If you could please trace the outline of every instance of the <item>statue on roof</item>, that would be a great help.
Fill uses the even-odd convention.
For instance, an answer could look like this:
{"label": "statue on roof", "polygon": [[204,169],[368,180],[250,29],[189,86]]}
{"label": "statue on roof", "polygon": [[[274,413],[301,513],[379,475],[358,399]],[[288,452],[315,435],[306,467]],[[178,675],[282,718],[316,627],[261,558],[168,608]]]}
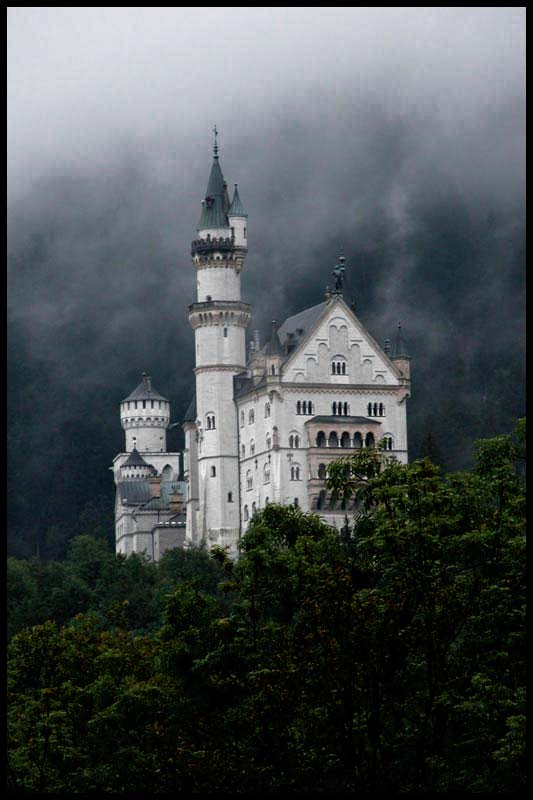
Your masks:
{"label": "statue on roof", "polygon": [[344,261],[345,263],[345,256],[338,256],[339,264],[336,265],[332,272],[332,275],[334,279],[334,293],[338,294],[342,294],[342,290],[345,270]]}

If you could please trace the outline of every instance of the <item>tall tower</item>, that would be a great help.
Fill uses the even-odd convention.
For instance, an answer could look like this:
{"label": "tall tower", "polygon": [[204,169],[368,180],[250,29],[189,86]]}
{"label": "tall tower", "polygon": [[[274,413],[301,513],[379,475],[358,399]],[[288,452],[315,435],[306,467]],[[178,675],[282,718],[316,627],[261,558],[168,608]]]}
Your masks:
{"label": "tall tower", "polygon": [[243,207],[236,187],[231,205],[219,161],[216,127],[213,160],[196,239],[192,242],[191,255],[197,278],[197,299],[189,307],[189,319],[195,333],[196,416],[198,480],[198,499],[195,522],[191,518],[189,531],[192,539],[235,549],[240,531],[240,515],[237,412],[234,400],[233,377],[245,369],[245,331],[251,315],[251,306],[241,300],[240,280],[247,249],[247,215]]}

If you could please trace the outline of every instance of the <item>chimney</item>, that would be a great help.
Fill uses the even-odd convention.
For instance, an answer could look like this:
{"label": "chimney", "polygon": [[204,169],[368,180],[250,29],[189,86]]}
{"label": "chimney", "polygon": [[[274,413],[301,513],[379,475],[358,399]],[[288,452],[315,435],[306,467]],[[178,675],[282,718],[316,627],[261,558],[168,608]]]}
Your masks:
{"label": "chimney", "polygon": [[183,496],[180,492],[174,491],[169,495],[169,507],[171,512],[175,514],[183,512]]}
{"label": "chimney", "polygon": [[159,498],[161,495],[161,476],[151,476],[149,480],[150,498]]}

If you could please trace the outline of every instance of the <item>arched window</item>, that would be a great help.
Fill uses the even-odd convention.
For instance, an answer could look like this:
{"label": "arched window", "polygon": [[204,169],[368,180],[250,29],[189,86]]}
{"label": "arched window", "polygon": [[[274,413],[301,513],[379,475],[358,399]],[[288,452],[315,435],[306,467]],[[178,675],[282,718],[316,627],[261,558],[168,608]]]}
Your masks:
{"label": "arched window", "polygon": [[271,367],[271,375],[275,375],[276,373],[276,369],[274,364],[272,364]]}
{"label": "arched window", "polygon": [[232,491],[228,492],[227,498],[228,502],[233,502]]}
{"label": "arched window", "polygon": [[253,424],[254,422],[254,410],[252,409],[250,409],[248,417],[249,423],[249,424]]}
{"label": "arched window", "polygon": [[378,405],[379,404],[375,403],[373,405],[373,416],[378,416]]}
{"label": "arched window", "polygon": [[300,437],[297,435],[295,435],[294,438],[294,448],[297,449],[300,447]]}
{"label": "arched window", "polygon": [[328,446],[331,447],[338,447],[338,437],[336,431],[331,431],[328,440]]}
{"label": "arched window", "polygon": [[264,483],[269,483],[270,481],[270,465],[266,462],[263,468],[263,479]]}
{"label": "arched window", "polygon": [[291,435],[289,437],[289,448],[292,449],[294,445],[294,437],[295,436]]}
{"label": "arched window", "polygon": [[305,416],[307,413],[307,401],[303,401],[302,404],[302,412]]}
{"label": "arched window", "polygon": [[295,470],[294,466],[291,466],[291,479],[292,481],[295,480]]}
{"label": "arched window", "polygon": [[294,500],[293,504],[295,508],[298,508],[299,506],[299,502],[297,497],[295,497]]}
{"label": "arched window", "polygon": [[301,414],[301,402],[299,401],[297,401],[296,408],[296,412],[297,414]]}
{"label": "arched window", "polygon": [[246,474],[246,482],[247,490],[251,490],[253,487],[253,478],[251,470],[248,470]]}
{"label": "arched window", "polygon": [[163,469],[161,475],[161,479],[163,482],[167,482],[172,480],[172,476],[173,472],[172,468],[170,465],[166,465]]}
{"label": "arched window", "polygon": [[332,404],[332,414],[335,415],[337,414],[337,403],[335,400]]}
{"label": "arched window", "polygon": [[327,472],[326,470],[326,466],[323,462],[318,465],[318,478],[322,480],[326,479]]}
{"label": "arched window", "polygon": [[354,435],[353,440],[353,444],[354,448],[358,449],[362,448],[362,437],[360,432],[356,432]]}
{"label": "arched window", "polygon": [[343,356],[336,356],[332,362],[331,367],[331,373],[334,375],[346,375],[346,362]]}
{"label": "arched window", "polygon": [[268,505],[270,501],[269,498],[269,496],[266,496],[265,501],[265,505]]}
{"label": "arched window", "polygon": [[250,454],[253,455],[255,454],[255,441],[252,439],[250,442]]}
{"label": "arched window", "polygon": [[391,434],[385,434],[383,438],[384,445],[384,449],[387,450],[392,450],[393,448],[393,438]]}
{"label": "arched window", "polygon": [[245,422],[245,418],[244,411],[241,410],[240,415],[240,422],[241,426],[244,426]]}
{"label": "arched window", "polygon": [[343,412],[345,416],[347,416],[349,411],[348,407],[348,403],[346,402],[344,402],[343,407]]}
{"label": "arched window", "polygon": [[344,431],[342,434],[341,439],[341,447],[344,448],[350,448],[350,435],[348,432]]}
{"label": "arched window", "polygon": [[256,506],[255,502],[252,502],[252,507],[251,509],[252,513],[252,517],[254,517],[256,513]]}
{"label": "arched window", "polygon": [[372,403],[368,403],[367,410],[367,414],[369,417],[372,416]]}
{"label": "arched window", "polygon": [[317,435],[316,442],[316,446],[320,448],[322,448],[326,446],[326,437],[324,432],[323,431],[319,431]]}
{"label": "arched window", "polygon": [[385,404],[381,403],[379,405],[379,416],[384,416],[384,405]]}
{"label": "arched window", "polygon": [[368,447],[374,447],[375,441],[373,433],[369,432],[366,434],[365,441],[365,446]]}
{"label": "arched window", "polygon": [[269,450],[271,449],[272,440],[269,434],[267,434],[266,437],[266,449]]}
{"label": "arched window", "polygon": [[241,456],[244,460],[245,456],[245,446],[243,443],[241,446]]}
{"label": "arched window", "polygon": [[223,333],[224,338],[227,338],[228,334],[228,330],[226,326],[225,328],[224,326]]}
{"label": "arched window", "polygon": [[216,476],[216,468],[215,466],[211,466],[211,476],[214,477]]}
{"label": "arched window", "polygon": [[244,505],[243,513],[243,517],[245,522],[249,520],[249,515],[248,506],[246,505]]}
{"label": "arched window", "polygon": [[264,414],[265,418],[269,417],[270,415],[270,403],[267,402],[265,405],[265,409]]}

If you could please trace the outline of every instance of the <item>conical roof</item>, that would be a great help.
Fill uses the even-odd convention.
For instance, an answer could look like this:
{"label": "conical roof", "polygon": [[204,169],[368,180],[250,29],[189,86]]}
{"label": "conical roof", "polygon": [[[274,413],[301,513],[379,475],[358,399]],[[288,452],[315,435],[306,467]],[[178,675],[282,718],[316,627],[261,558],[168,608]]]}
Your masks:
{"label": "conical roof", "polygon": [[143,458],[136,448],[135,446],[126,461],[122,465],[122,467],[129,467],[133,466],[146,467],[151,467]]}
{"label": "conical roof", "polygon": [[150,376],[145,373],[142,373],[142,381],[122,402],[134,400],[148,400],[146,399],[155,400],[153,399],[169,401],[159,393],[152,385]]}
{"label": "conical roof", "polygon": [[246,217],[248,216],[243,206],[239,196],[237,184],[235,184],[234,194],[233,198],[228,214],[230,216]]}
{"label": "conical roof", "polygon": [[215,155],[213,161],[209,178],[205,199],[202,204],[202,211],[200,220],[196,230],[200,231],[205,229],[229,227],[227,215],[229,200],[227,193],[227,189],[219,162],[218,155]]}

